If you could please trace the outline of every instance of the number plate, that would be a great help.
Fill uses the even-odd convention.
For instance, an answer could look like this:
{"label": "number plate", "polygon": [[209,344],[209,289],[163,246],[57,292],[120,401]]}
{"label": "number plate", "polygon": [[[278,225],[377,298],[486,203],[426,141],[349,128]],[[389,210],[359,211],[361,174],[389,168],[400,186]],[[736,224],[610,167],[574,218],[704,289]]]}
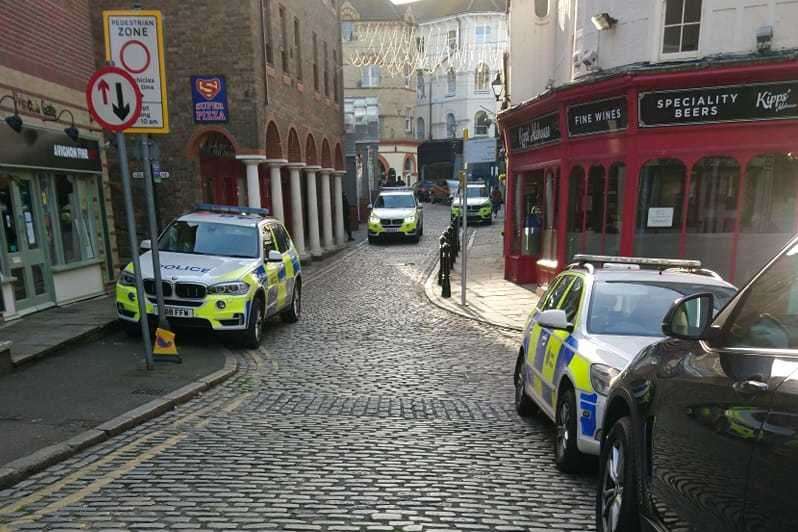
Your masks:
{"label": "number plate", "polygon": [[[165,306],[165,317],[190,318],[194,317],[194,310],[190,308],[179,307],[169,306]],[[158,314],[158,309],[157,305],[153,305],[153,309],[156,314]]]}
{"label": "number plate", "polygon": [[386,229],[385,227],[385,232],[390,233],[396,233],[400,231],[400,228],[396,227],[387,227]]}

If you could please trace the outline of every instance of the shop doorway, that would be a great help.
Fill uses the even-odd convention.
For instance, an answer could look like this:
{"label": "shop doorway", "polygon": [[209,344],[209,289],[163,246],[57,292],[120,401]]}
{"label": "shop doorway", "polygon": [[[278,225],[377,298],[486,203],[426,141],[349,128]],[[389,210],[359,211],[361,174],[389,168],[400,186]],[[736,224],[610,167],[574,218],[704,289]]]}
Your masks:
{"label": "shop doorway", "polygon": [[[2,228],[0,232],[0,245],[7,271],[14,280],[13,285],[17,312],[37,310],[54,304],[54,294],[51,274],[46,257],[45,244],[42,237],[43,233],[42,214],[34,199],[40,195],[37,183],[31,174],[15,172],[15,175],[0,173],[0,213]],[[69,212],[64,212],[61,216],[70,216]]]}

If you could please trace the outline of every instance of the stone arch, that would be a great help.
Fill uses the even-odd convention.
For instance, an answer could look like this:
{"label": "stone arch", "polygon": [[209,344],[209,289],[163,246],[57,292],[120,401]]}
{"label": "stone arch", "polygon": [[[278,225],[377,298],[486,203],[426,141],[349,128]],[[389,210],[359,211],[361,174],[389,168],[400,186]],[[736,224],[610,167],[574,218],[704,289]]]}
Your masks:
{"label": "stone arch", "polygon": [[337,143],[335,149],[335,169],[341,171],[345,171],[344,160],[341,145],[340,143]]}
{"label": "stone arch", "polygon": [[266,134],[266,156],[270,159],[283,159],[283,150],[279,131],[274,121],[270,121],[267,127]]}
{"label": "stone arch", "polygon": [[332,168],[332,159],[330,147],[328,140],[324,138],[322,143],[321,162],[322,167],[327,168]]}
{"label": "stone arch", "polygon": [[305,159],[306,164],[311,166],[315,166],[319,164],[317,153],[316,144],[315,140],[312,134],[308,134],[306,142]]}
{"label": "stone arch", "polygon": [[298,135],[295,129],[293,127],[289,130],[288,139],[288,152],[287,154],[289,162],[302,162],[302,150]]}
{"label": "stone arch", "polygon": [[186,144],[185,152],[186,156],[189,160],[193,160],[199,158],[200,150],[205,142],[209,139],[216,136],[223,137],[233,148],[236,153],[240,153],[241,149],[239,144],[235,138],[226,128],[219,126],[205,126],[196,129]]}

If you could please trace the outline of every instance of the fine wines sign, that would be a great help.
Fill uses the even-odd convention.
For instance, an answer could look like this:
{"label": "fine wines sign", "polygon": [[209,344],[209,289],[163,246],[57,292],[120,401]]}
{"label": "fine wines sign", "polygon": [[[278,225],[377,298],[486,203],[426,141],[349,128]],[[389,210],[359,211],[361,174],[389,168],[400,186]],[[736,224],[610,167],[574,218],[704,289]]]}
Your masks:
{"label": "fine wines sign", "polygon": [[606,133],[626,129],[628,124],[627,102],[625,97],[595,101],[585,104],[571,106],[568,110],[568,116],[569,136],[578,136],[599,133]]}
{"label": "fine wines sign", "polygon": [[781,119],[798,119],[798,81],[776,83],[688,89],[669,91],[660,91],[641,93],[639,102],[639,118],[641,127],[667,126],[727,122]]}

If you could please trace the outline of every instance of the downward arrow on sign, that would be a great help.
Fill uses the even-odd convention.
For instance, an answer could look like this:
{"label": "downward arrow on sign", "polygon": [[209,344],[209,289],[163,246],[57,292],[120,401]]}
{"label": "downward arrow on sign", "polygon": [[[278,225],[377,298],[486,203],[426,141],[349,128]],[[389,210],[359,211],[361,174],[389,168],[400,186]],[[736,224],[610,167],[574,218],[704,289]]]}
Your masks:
{"label": "downward arrow on sign", "polygon": [[130,105],[124,102],[123,92],[123,88],[121,83],[115,83],[116,93],[116,97],[117,103],[112,105],[113,111],[116,116],[121,120],[123,120],[127,117],[130,112]]}

